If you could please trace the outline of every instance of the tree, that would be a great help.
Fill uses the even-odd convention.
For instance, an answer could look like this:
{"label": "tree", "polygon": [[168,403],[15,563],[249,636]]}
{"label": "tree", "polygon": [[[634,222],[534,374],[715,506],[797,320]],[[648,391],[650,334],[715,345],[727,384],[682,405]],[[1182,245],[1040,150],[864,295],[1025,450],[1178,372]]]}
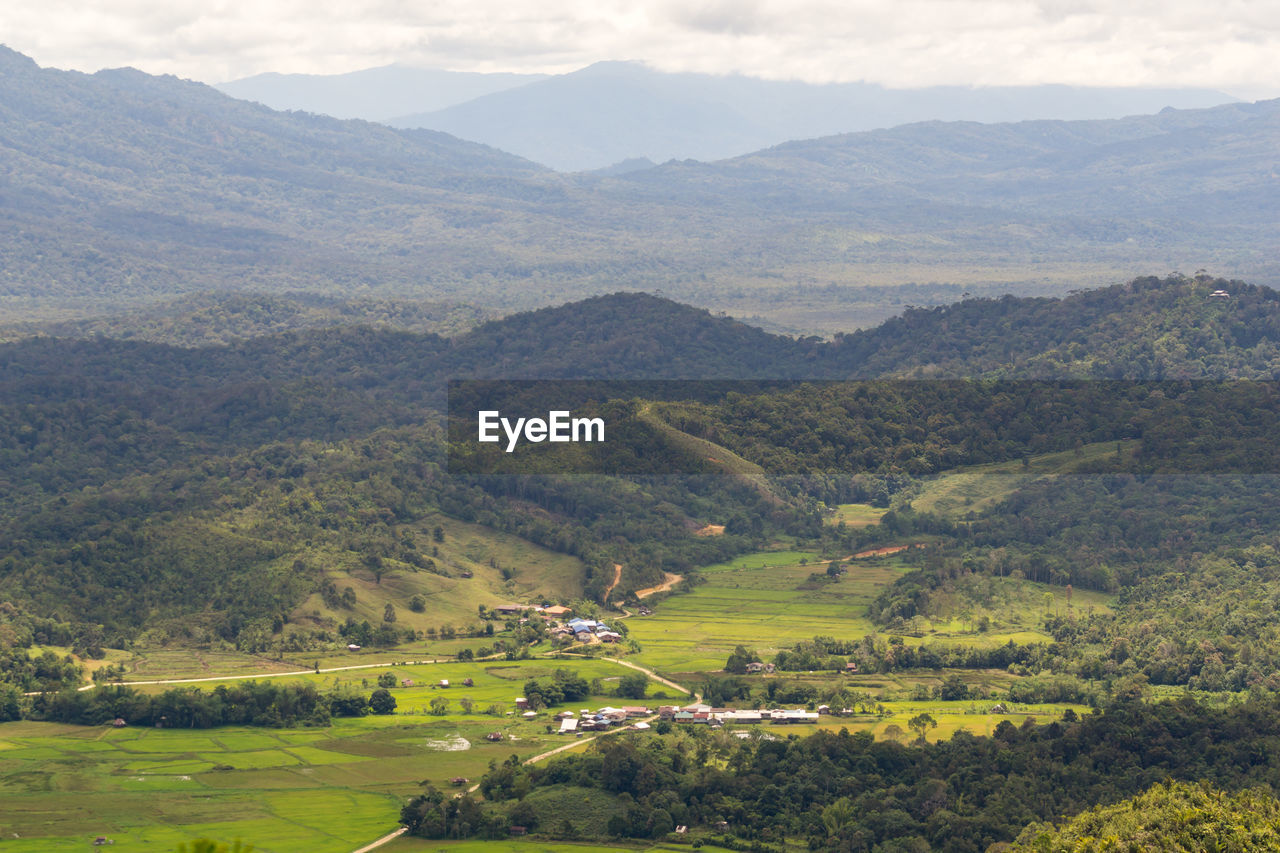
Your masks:
{"label": "tree", "polygon": [[255,848],[251,845],[244,845],[238,838],[230,847],[226,844],[221,844],[211,839],[203,838],[192,841],[190,846],[184,843],[178,844],[177,853],[251,853]]}
{"label": "tree", "polygon": [[940,689],[940,698],[945,701],[957,701],[969,698],[969,687],[958,674],[953,674],[945,680]]}
{"label": "tree", "polygon": [[396,613],[394,607],[391,603],[386,603],[384,610],[383,619],[384,623],[394,623],[397,619]]}
{"label": "tree", "polygon": [[383,673],[378,676],[377,681],[378,686],[384,688],[393,688],[396,684],[396,677],[392,672],[388,671]]}
{"label": "tree", "polygon": [[430,700],[430,714],[437,716],[443,716],[447,714],[450,702],[446,697],[436,697]]}
{"label": "tree", "polygon": [[637,672],[623,676],[619,680],[616,692],[616,696],[624,698],[643,699],[645,695],[649,679],[645,673]]}
{"label": "tree", "polygon": [[754,662],[758,662],[759,659],[754,650],[748,649],[741,645],[737,645],[727,660],[725,666],[725,671],[734,674],[742,674],[747,672],[747,664]]}
{"label": "tree", "polygon": [[369,698],[369,706],[374,713],[381,715],[393,714],[397,704],[396,700],[386,688],[379,688],[372,693]]}
{"label": "tree", "polygon": [[908,727],[918,733],[918,737],[921,742],[925,741],[926,732],[931,728],[936,728],[938,724],[926,711],[912,718],[908,722]]}
{"label": "tree", "polygon": [[421,594],[416,594],[410,599],[409,606],[410,610],[416,613],[421,613],[425,611],[426,607],[426,600]]}
{"label": "tree", "polygon": [[858,813],[849,797],[841,797],[824,808],[821,813],[821,820],[829,836],[838,837],[847,826],[855,821]]}
{"label": "tree", "polygon": [[433,541],[437,543],[443,543],[445,540],[445,532],[441,526],[435,526],[432,532]]}

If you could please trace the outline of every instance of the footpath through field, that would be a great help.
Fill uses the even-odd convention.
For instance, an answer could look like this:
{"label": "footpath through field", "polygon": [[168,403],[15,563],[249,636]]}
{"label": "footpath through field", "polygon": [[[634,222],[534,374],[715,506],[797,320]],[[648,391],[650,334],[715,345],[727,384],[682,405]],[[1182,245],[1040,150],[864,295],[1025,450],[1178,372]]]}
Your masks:
{"label": "footpath through field", "polygon": [[603,597],[603,601],[608,601],[609,596],[612,592],[620,583],[623,569],[622,565],[615,563],[614,566],[615,575],[613,580],[606,590]]}

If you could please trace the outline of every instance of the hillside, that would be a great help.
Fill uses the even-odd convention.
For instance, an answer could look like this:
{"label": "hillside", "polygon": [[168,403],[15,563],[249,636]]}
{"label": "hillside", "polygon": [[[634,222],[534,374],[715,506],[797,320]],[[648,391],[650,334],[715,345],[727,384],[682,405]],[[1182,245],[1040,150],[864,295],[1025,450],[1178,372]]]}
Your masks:
{"label": "hillside", "polygon": [[791,330],[835,332],[874,324],[912,304],[948,303],[961,294],[1051,294],[1128,278],[1135,270],[1204,269],[1275,284],[1276,194],[1269,191],[1277,131],[1275,101],[1089,122],[931,123],[795,143],[716,163],[677,162],[620,175],[559,175],[520,158],[436,132],[403,130],[300,113],[278,113],[194,83],[123,69],[88,75],[43,68],[7,49],[0,58],[0,160],[4,165],[0,218],[11,238],[0,245],[6,278],[0,286],[10,321],[98,317],[212,289],[275,296],[304,293],[346,300],[469,303],[489,312],[521,310],[617,290],[646,290]]}
{"label": "hillside", "polygon": [[[1280,298],[1268,288],[1206,279],[1149,279],[1060,299],[969,300],[947,309],[914,311],[886,326],[828,343],[780,337],[658,297],[622,293],[489,322],[452,338],[355,327],[297,331],[193,350],[141,341],[32,339],[0,347],[3,409],[0,462],[5,538],[22,545],[0,563],[0,588],[48,616],[84,615],[125,637],[183,613],[179,568],[194,570],[214,608],[207,629],[235,637],[226,615],[238,610],[256,618],[295,607],[335,568],[378,558],[398,572],[414,572],[398,542],[407,535],[421,540],[426,519],[439,512],[499,529],[582,559],[583,572],[626,562],[625,590],[749,548],[772,529],[810,537],[817,531],[808,501],[846,502],[899,491],[912,475],[1068,447],[1049,409],[1029,443],[1016,418],[1005,433],[971,437],[961,415],[998,402],[966,393],[941,406],[960,420],[928,441],[909,428],[895,392],[865,398],[859,417],[832,422],[823,391],[803,388],[728,408],[657,408],[669,425],[737,451],[750,475],[727,481],[635,484],[614,480],[464,482],[443,476],[438,426],[444,380],[454,378],[836,378],[908,375],[1222,377],[1273,377]],[[1092,427],[1100,439],[1121,434],[1144,411],[1102,410]],[[835,465],[844,470],[761,490],[759,466],[774,476]],[[991,548],[1018,540],[998,514],[975,530]],[[1057,511],[1040,510],[1044,538],[1073,536]],[[699,445],[664,426],[655,432],[674,456]],[[1033,483],[1018,502],[1089,501],[1087,493],[1056,498]],[[849,452],[849,434],[877,430],[876,453]],[[728,521],[726,536],[697,537],[694,530]],[[605,580],[599,573],[583,578],[588,594],[599,594]],[[1079,406],[1118,402],[1087,391]],[[417,595],[422,583],[386,587]],[[1210,290],[1228,288],[1229,300],[1210,300]],[[1222,531],[1203,540],[1217,547]]]}
{"label": "hillside", "polygon": [[[1142,278],[1120,285],[1075,293],[1063,298],[1025,298],[971,299],[938,308],[910,310],[876,328],[838,337],[831,354],[838,363],[859,366],[861,376],[889,375],[927,378],[993,376],[1156,379],[1205,377],[1273,379],[1280,368],[1280,294],[1270,288],[1198,275],[1192,278]],[[1211,297],[1221,288],[1230,298]]]}

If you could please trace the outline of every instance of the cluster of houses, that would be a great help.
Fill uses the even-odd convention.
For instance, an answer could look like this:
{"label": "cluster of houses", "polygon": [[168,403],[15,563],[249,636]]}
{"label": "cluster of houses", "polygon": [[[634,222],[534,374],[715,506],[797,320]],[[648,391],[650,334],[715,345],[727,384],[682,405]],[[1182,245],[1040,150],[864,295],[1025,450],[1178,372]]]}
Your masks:
{"label": "cluster of houses", "polygon": [[[560,722],[559,733],[563,734],[584,731],[603,731],[631,720],[650,716],[652,712],[647,707],[637,706],[628,706],[620,708],[607,707],[594,711],[585,708],[577,714],[571,711],[560,712],[557,716]],[[638,730],[646,730],[650,728],[646,721],[635,722],[632,727]]]}
{"label": "cluster of houses", "polygon": [[[853,714],[852,708],[834,711],[824,704],[814,712],[803,709],[743,710],[715,707],[703,704],[685,706],[660,706],[656,713],[660,719],[676,723],[706,724],[714,728],[728,724],[751,724],[764,723],[781,724],[816,723],[823,714]],[[654,712],[648,708],[639,706],[626,706],[621,708],[607,707],[594,711],[584,708],[580,712],[564,711],[555,716],[560,723],[559,734],[569,734],[587,731],[603,731],[639,718],[649,718]],[[651,728],[645,719],[631,724],[637,731]],[[523,699],[517,699],[517,708],[526,707]],[[534,717],[534,712],[526,711],[523,716]]]}
{"label": "cluster of houses", "polygon": [[[588,643],[616,643],[622,639],[622,635],[612,630],[603,622],[581,618],[569,618],[573,611],[568,607],[557,605],[552,606],[505,604],[494,607],[494,612],[506,616],[519,616],[526,613],[536,614],[553,625],[551,632],[553,636],[571,637],[579,642]],[[522,617],[522,623],[528,620]]]}
{"label": "cluster of houses", "polygon": [[606,643],[616,643],[622,639],[622,635],[611,630],[605,623],[586,619],[574,619],[554,628],[551,632],[553,636],[572,636],[575,640],[585,643],[597,642]]}
{"label": "cluster of houses", "polygon": [[818,711],[808,711],[804,709],[743,710],[727,708],[718,708],[703,704],[696,704],[683,707],[673,706],[663,706],[658,709],[659,718],[677,723],[704,724],[715,727],[727,724],[752,724],[768,722],[778,724],[816,723],[823,712],[831,713],[829,706],[820,706]]}

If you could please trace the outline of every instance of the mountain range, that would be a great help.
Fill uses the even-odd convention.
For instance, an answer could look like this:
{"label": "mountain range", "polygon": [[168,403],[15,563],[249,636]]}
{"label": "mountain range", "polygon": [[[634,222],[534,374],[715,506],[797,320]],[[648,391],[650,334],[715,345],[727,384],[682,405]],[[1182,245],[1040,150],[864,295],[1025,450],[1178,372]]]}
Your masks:
{"label": "mountain range", "polygon": [[614,176],[562,175],[524,159],[443,133],[269,110],[200,84],[123,69],[89,75],[42,68],[17,52],[0,52],[0,248],[1,292],[10,320],[88,317],[209,290],[463,303],[506,312],[617,290],[650,290],[787,329],[829,333],[872,324],[911,305],[1010,291],[1043,294],[1126,279],[1134,272],[1207,269],[1265,284],[1280,282],[1276,149],[1280,151],[1280,102],[1270,101],[1099,121],[1013,123],[931,122],[788,143],[721,162],[679,162]]}
{"label": "mountain range", "polygon": [[[344,118],[364,118],[407,128],[429,128],[493,146],[562,171],[594,170],[631,160],[630,168],[674,159],[721,160],[789,141],[888,127],[929,120],[995,123],[1037,119],[1074,120],[1112,118],[1158,111],[1164,107],[1203,108],[1235,100],[1223,92],[1199,89],[1094,88],[1061,86],[888,88],[870,83],[811,84],[798,81],[772,81],[742,76],[662,72],[636,62],[601,62],[570,73],[553,76],[470,74],[389,67],[338,75],[263,75],[219,85],[221,91],[280,109],[303,109]],[[415,103],[419,103],[397,112],[394,105]]]}
{"label": "mountain range", "polygon": [[217,84],[215,88],[238,99],[255,101],[276,110],[297,110],[341,118],[385,122],[407,114],[444,109],[489,94],[545,79],[547,75],[531,74],[458,72],[393,65],[333,75],[265,73]]}

